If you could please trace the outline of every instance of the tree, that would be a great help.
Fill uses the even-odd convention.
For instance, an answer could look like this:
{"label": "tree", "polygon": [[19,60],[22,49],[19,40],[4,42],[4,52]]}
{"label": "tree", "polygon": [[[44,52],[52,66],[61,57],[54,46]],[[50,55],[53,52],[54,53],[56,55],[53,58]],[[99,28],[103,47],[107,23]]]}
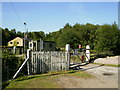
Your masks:
{"label": "tree", "polygon": [[64,27],[65,29],[68,28],[72,28],[72,26],[68,23],[67,24],[66,23]]}
{"label": "tree", "polygon": [[45,33],[42,31],[38,32],[29,32],[28,34],[28,38],[35,40],[40,40],[40,37],[42,40],[45,36]]}
{"label": "tree", "polygon": [[67,44],[69,44],[73,47],[71,48],[75,48],[75,45],[79,43],[80,39],[79,41],[79,37],[72,29],[68,29],[63,32],[65,33],[62,33],[58,39],[57,44],[58,42],[59,47],[63,47]]}
{"label": "tree", "polygon": [[17,36],[16,31],[15,29],[8,30],[10,29],[6,28],[4,29],[2,29],[2,45],[5,46],[7,45],[8,41],[12,40],[13,39]]}
{"label": "tree", "polygon": [[114,25],[109,25],[105,24],[107,25],[103,25],[98,28],[96,32],[95,46],[95,50],[99,51],[100,52],[109,52],[110,51],[114,53],[112,54],[120,54],[120,47],[119,49],[120,43],[120,29],[119,31],[117,25],[113,24]]}

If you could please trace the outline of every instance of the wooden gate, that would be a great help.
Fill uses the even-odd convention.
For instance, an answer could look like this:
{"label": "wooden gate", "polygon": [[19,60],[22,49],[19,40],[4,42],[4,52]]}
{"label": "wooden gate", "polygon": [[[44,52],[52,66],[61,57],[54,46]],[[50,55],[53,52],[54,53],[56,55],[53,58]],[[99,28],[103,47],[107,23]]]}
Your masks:
{"label": "wooden gate", "polygon": [[[17,76],[25,65],[27,62],[27,65],[28,75],[38,73],[42,73],[50,71],[58,71],[65,70],[69,70],[70,66],[70,45],[68,44],[66,44],[66,52],[58,51],[47,51],[49,52],[41,51],[43,52],[39,51],[31,51],[29,48],[27,51],[27,57],[23,63],[17,71],[13,77],[13,79]],[[90,48],[88,44],[86,47],[86,61],[89,62],[90,58]]]}
{"label": "wooden gate", "polygon": [[29,67],[28,67],[30,74],[41,73],[47,72],[50,71],[58,71],[65,70],[69,70],[69,57],[68,59],[69,55],[68,56],[67,52],[57,51],[47,51],[49,52],[41,51],[43,52],[37,51],[31,51],[30,54],[30,58],[28,64]]}

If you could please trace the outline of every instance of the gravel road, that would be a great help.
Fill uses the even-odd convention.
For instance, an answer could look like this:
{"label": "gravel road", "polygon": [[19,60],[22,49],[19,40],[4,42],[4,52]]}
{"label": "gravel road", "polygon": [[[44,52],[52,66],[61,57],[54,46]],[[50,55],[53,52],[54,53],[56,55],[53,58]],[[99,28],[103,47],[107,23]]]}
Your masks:
{"label": "gravel road", "polygon": [[116,65],[120,64],[120,56],[116,56],[112,57],[108,57],[104,58],[99,58],[94,61],[94,63],[98,63],[107,64],[112,64]]}
{"label": "gravel road", "polygon": [[90,78],[82,78],[74,76],[62,76],[58,78],[57,82],[60,86],[61,84],[61,87],[66,88],[118,88],[118,69],[120,69],[120,67],[116,67],[104,66],[105,63],[106,64],[111,64],[118,65],[118,60],[120,60],[120,56],[115,56],[115,57],[99,58],[94,61],[94,63],[99,63],[103,64],[103,65],[89,64],[80,66],[80,69],[78,70],[81,70],[91,74],[92,75],[96,77]]}
{"label": "gravel road", "polygon": [[88,81],[90,84],[87,84],[89,85],[85,87],[99,88],[118,88],[118,67],[111,67],[98,65],[90,64],[88,65],[80,67],[83,68],[80,70],[83,70],[97,77],[93,79]]}
{"label": "gravel road", "polygon": [[120,56],[115,56],[115,57],[99,58],[95,60],[95,63],[99,63],[103,64],[103,65],[89,64],[84,66],[80,66],[80,70],[87,72],[96,77],[92,78],[80,78],[73,76],[62,76],[59,78],[58,79],[58,83],[64,88],[118,88],[118,69],[120,69],[120,67],[116,67],[104,66],[105,63],[106,64],[111,64],[118,65],[118,60],[120,60]]}
{"label": "gravel road", "polygon": [[87,72],[95,76],[94,78],[79,78],[75,76],[62,76],[59,78],[58,79],[58,83],[64,88],[118,88],[118,67],[112,67],[97,65],[93,64],[89,64],[85,66],[81,66],[80,68],[82,69],[79,69]]}

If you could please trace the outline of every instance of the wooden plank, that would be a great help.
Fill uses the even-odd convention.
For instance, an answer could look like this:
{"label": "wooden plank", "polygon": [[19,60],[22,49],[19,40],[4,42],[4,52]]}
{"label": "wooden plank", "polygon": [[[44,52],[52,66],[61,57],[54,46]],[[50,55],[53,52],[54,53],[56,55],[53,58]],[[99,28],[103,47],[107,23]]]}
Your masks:
{"label": "wooden plank", "polygon": [[47,52],[44,52],[44,72],[46,72],[46,56]]}
{"label": "wooden plank", "polygon": [[53,71],[53,67],[52,69],[53,66],[52,64],[53,62],[52,55],[52,51],[50,55],[51,59],[51,71]]}
{"label": "wooden plank", "polygon": [[66,70],[66,61],[64,57],[64,53],[62,53],[63,65],[63,69]]}
{"label": "wooden plank", "polygon": [[33,55],[33,71],[35,74],[35,52]]}
{"label": "wooden plank", "polygon": [[38,52],[36,55],[37,62],[36,60],[36,73],[40,72],[39,71],[39,63]]}
{"label": "wooden plank", "polygon": [[41,74],[43,71],[43,52],[41,52]]}
{"label": "wooden plank", "polygon": [[[58,61],[58,69],[60,72],[60,62],[61,58],[59,58]],[[61,53],[59,53],[60,55],[58,56],[61,56]]]}
{"label": "wooden plank", "polygon": [[32,54],[32,58],[31,62],[33,67],[32,66],[32,71],[34,66],[34,73],[38,73],[50,71],[57,71],[64,70],[68,70],[68,68],[69,62],[68,64],[69,60],[69,55],[65,52],[63,52],[59,51],[61,52],[55,51],[42,52],[34,51]]}
{"label": "wooden plank", "polygon": [[33,73],[33,52],[31,52],[31,73]]}
{"label": "wooden plank", "polygon": [[34,73],[34,54],[33,52],[32,59],[32,69],[33,71],[32,72]]}
{"label": "wooden plank", "polygon": [[38,58],[37,65],[37,72],[38,74],[40,70],[39,67],[39,51],[37,54],[37,60]]}
{"label": "wooden plank", "polygon": [[39,61],[39,73],[41,73],[41,56],[39,51],[38,55]]}
{"label": "wooden plank", "polygon": [[42,71],[42,67],[41,62],[42,64],[41,55],[42,57],[41,52],[39,52],[40,64],[39,63],[40,69],[40,74]]}

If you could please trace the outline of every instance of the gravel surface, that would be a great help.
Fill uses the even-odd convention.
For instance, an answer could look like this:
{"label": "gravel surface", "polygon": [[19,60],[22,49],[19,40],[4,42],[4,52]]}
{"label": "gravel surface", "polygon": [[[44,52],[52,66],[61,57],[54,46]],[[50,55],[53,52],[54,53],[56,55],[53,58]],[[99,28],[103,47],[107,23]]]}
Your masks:
{"label": "gravel surface", "polygon": [[103,58],[99,58],[94,61],[94,63],[98,63],[107,64],[111,64],[118,65],[118,62],[120,65],[120,56],[115,56],[113,57],[109,57]]}
{"label": "gravel surface", "polygon": [[82,70],[91,74],[95,76],[94,78],[81,78],[74,76],[62,76],[59,78],[58,79],[58,83],[64,88],[118,88],[118,67],[112,67],[97,65],[93,64],[89,64],[87,65],[79,67],[82,68],[79,70]]}
{"label": "gravel surface", "polygon": [[105,63],[106,64],[111,64],[118,65],[119,59],[120,61],[120,56],[113,56],[115,57],[99,58],[94,61],[94,63],[99,63],[103,64],[103,65],[89,64],[84,66],[80,66],[80,70],[82,70],[89,73],[94,76],[96,77],[92,78],[80,78],[73,76],[62,76],[59,78],[58,79],[58,83],[64,88],[118,88],[118,69],[120,69],[120,67],[116,67],[104,66]]}
{"label": "gravel surface", "polygon": [[[102,88],[118,88],[118,67],[112,67],[97,65],[90,64],[82,67],[81,66],[82,69],[80,70],[83,70],[95,76],[96,76],[95,80],[92,80],[96,83],[98,84],[96,85],[93,83],[91,83],[91,86],[89,87],[99,88],[97,87]],[[93,81],[89,81],[91,82]]]}

